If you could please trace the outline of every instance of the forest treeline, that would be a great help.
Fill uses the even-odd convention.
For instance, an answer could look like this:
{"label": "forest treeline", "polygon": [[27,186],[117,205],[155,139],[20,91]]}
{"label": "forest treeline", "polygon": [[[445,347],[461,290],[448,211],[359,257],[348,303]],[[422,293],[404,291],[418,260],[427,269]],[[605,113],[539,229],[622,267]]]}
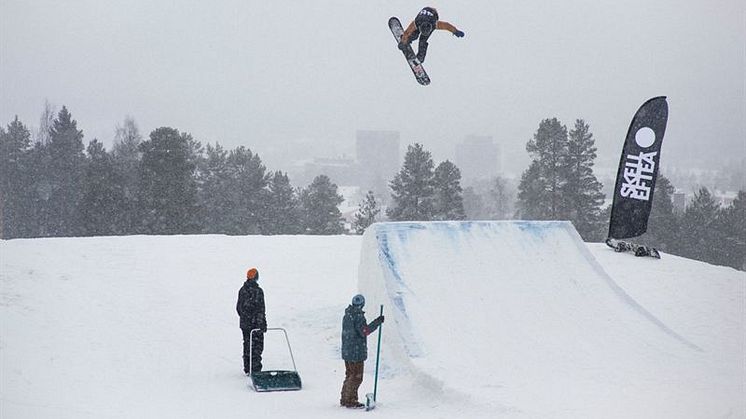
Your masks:
{"label": "forest treeline", "polygon": [[[133,118],[126,118],[116,131],[112,149],[108,151],[97,138],[84,144],[84,134],[65,106],[59,112],[43,115],[41,127],[35,136],[17,117],[0,130],[0,238],[19,238],[151,234],[220,234],[243,235],[304,234],[319,235],[361,233],[373,222],[382,220],[409,221],[491,219],[571,220],[585,241],[603,241],[608,230],[609,208],[605,207],[602,186],[592,171],[597,151],[589,125],[579,118],[570,130],[555,118],[544,119],[525,147],[532,160],[514,191],[498,176],[481,188],[462,188],[460,169],[448,160],[435,164],[429,151],[417,143],[408,146],[401,169],[388,184],[388,196],[380,197],[368,192],[362,200],[350,228],[346,228],[339,207],[343,200],[331,178],[321,173],[306,187],[293,186],[286,171],[268,169],[257,154],[242,146],[228,151],[217,143],[204,145],[187,133],[171,127],[159,127],[143,138]],[[728,207],[721,207],[708,189],[700,188],[682,214],[674,211],[672,200],[674,186],[662,175],[657,182],[648,233],[634,240],[677,255],[742,269],[746,261],[746,195],[742,190]]]}

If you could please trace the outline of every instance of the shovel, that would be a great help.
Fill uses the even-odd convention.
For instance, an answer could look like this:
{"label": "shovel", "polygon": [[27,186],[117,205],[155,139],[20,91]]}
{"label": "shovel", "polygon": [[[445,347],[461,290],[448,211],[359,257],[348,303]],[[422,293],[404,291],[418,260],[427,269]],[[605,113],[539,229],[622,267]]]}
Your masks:
{"label": "shovel", "polygon": [[[378,328],[378,337],[376,358],[376,362],[374,384],[374,389],[373,393],[366,394],[366,405],[365,407],[366,411],[373,410],[376,406],[377,385],[380,355],[382,324]],[[380,315],[383,316],[383,304],[380,307]]]}

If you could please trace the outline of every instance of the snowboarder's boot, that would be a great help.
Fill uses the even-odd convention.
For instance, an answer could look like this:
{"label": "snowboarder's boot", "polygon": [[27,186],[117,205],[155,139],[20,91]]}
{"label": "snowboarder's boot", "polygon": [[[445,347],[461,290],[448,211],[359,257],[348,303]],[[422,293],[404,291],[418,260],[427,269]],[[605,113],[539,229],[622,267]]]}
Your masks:
{"label": "snowboarder's boot", "polygon": [[415,57],[415,55],[412,49],[411,48],[410,49],[408,44],[401,42],[400,42],[398,46],[399,48],[404,54],[406,59],[411,59]]}

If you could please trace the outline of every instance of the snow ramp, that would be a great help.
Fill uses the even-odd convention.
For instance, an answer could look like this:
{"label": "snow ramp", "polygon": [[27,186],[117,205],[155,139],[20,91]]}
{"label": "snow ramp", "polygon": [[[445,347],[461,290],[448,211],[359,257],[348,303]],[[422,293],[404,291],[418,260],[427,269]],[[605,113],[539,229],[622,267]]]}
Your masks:
{"label": "snow ramp", "polygon": [[[627,294],[600,266],[570,222],[488,221],[482,222],[420,222],[376,223],[366,230],[362,242],[358,289],[366,296],[368,317],[373,319],[380,303],[385,305],[383,356],[384,375],[410,374],[427,387],[453,394],[455,389],[482,403],[495,403],[506,412],[513,406],[531,406],[538,399],[552,403],[548,411],[565,412],[570,416],[598,410],[594,403],[625,405],[623,417],[636,412],[648,417],[650,406],[668,406],[659,399],[671,396],[671,406],[684,410],[692,396],[690,389],[670,385],[670,380],[699,379],[712,372],[700,349],[658,319]],[[661,385],[666,385],[670,392],[661,395]],[[699,393],[693,399],[707,397]]]}

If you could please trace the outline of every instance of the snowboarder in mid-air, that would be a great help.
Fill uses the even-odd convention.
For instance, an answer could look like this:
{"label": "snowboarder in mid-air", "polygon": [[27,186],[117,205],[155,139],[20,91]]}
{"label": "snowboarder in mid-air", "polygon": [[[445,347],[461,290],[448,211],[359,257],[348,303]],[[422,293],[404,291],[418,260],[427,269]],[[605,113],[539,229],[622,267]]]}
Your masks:
{"label": "snowboarder in mid-air", "polygon": [[464,32],[459,30],[453,25],[447,22],[440,20],[436,9],[432,7],[424,7],[418,14],[405,30],[399,43],[399,49],[409,55],[408,59],[414,58],[412,49],[407,47],[415,40],[419,39],[418,49],[416,57],[420,63],[424,62],[426,56],[428,45],[428,40],[431,35],[436,29],[449,31],[455,36],[460,38],[464,36]]}

